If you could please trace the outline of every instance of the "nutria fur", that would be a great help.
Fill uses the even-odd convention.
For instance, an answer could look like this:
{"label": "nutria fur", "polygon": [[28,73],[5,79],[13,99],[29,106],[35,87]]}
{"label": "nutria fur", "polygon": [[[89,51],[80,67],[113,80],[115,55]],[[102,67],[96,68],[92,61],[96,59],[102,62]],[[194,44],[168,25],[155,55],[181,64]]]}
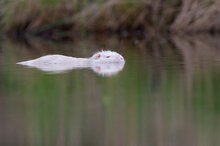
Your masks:
{"label": "nutria fur", "polygon": [[[27,61],[18,62],[17,64],[24,65],[24,66],[37,68],[43,71],[57,73],[59,73],[79,68],[92,68],[96,73],[104,75],[106,74],[111,75],[116,73],[122,69],[124,65],[125,61],[123,57],[119,54],[117,52],[109,51],[102,51],[94,54],[92,57],[88,58],[79,58],[61,55],[49,55],[43,56],[39,58]],[[98,69],[103,69],[101,70],[96,70]]]}

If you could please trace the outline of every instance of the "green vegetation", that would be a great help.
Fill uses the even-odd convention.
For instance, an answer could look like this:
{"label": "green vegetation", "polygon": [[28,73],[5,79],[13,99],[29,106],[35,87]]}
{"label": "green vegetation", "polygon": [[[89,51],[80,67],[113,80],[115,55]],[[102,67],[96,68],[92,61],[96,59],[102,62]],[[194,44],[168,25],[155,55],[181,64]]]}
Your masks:
{"label": "green vegetation", "polygon": [[173,32],[177,33],[192,32],[203,32],[218,31],[220,28],[220,13],[219,8],[220,4],[219,0],[148,0],[144,1],[126,0],[110,0],[106,1],[102,0],[97,0],[93,1],[87,0],[38,0],[2,0],[0,3],[1,22],[4,27],[2,28],[7,32],[28,32],[36,35],[55,36],[61,35],[62,36],[74,35],[74,34],[87,31],[91,32],[102,33],[108,32],[119,33],[125,31],[132,33],[139,31],[154,35],[158,32]]}

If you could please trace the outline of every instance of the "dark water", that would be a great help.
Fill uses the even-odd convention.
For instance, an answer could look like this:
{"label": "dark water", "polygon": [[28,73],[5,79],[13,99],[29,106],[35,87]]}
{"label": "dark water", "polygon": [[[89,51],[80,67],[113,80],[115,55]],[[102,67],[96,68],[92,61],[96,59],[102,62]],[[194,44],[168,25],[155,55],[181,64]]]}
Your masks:
{"label": "dark water", "polygon": [[[179,37],[176,36],[171,38],[157,38],[149,41],[137,40],[122,40],[115,38],[107,38],[95,39],[91,38],[81,39],[71,42],[60,43],[56,42],[47,42],[34,39],[26,42],[19,42],[3,39],[0,45],[1,49],[0,56],[0,145],[5,146],[71,146],[75,145],[80,146],[147,146],[218,146],[220,142],[220,55],[220,38],[216,37],[205,36],[189,37],[191,36]],[[48,54],[61,54],[80,57],[87,57],[97,51],[102,47],[117,51],[124,56],[126,63],[123,69],[116,75],[109,77],[100,76],[90,69],[73,70],[63,74],[49,74],[36,69],[28,69],[15,64],[18,61],[31,59]]]}

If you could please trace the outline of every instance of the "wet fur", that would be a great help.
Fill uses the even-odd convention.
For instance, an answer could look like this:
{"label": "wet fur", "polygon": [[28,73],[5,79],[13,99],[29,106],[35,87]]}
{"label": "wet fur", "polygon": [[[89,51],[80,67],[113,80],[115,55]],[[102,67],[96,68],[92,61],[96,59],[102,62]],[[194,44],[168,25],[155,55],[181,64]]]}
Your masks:
{"label": "wet fur", "polygon": [[32,66],[39,65],[44,65],[61,64],[77,64],[81,65],[85,64],[87,65],[90,63],[102,63],[119,62],[124,62],[124,58],[119,54],[115,52],[111,51],[103,51],[95,53],[92,57],[88,58],[77,58],[68,56],[60,55],[49,55],[43,56],[39,58],[27,61],[18,62],[17,64]]}
{"label": "wet fur", "polygon": [[111,51],[102,51],[94,54],[92,57],[88,58],[77,58],[68,56],[60,55],[49,55],[43,56],[39,58],[27,61],[20,62],[16,63],[22,65],[32,68],[37,68],[43,71],[56,73],[60,73],[65,72],[69,70],[80,68],[92,68],[96,73],[105,74],[111,74],[115,72],[120,71],[123,67],[125,62],[123,57],[119,54],[115,52]]}

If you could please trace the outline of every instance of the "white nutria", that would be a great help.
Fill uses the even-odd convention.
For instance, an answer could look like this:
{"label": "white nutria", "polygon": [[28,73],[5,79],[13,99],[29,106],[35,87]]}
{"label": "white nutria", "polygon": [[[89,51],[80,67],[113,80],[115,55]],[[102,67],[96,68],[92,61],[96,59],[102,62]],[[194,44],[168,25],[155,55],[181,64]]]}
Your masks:
{"label": "white nutria", "polygon": [[92,68],[96,73],[104,75],[111,75],[116,73],[122,69],[124,65],[125,61],[123,57],[119,54],[115,52],[111,51],[102,51],[94,54],[92,57],[88,58],[77,58],[68,56],[60,55],[49,55],[43,56],[39,58],[27,61],[19,62],[16,64],[24,65],[30,67],[34,67],[39,69],[43,71],[56,73],[60,73],[74,69],[81,68]]}

